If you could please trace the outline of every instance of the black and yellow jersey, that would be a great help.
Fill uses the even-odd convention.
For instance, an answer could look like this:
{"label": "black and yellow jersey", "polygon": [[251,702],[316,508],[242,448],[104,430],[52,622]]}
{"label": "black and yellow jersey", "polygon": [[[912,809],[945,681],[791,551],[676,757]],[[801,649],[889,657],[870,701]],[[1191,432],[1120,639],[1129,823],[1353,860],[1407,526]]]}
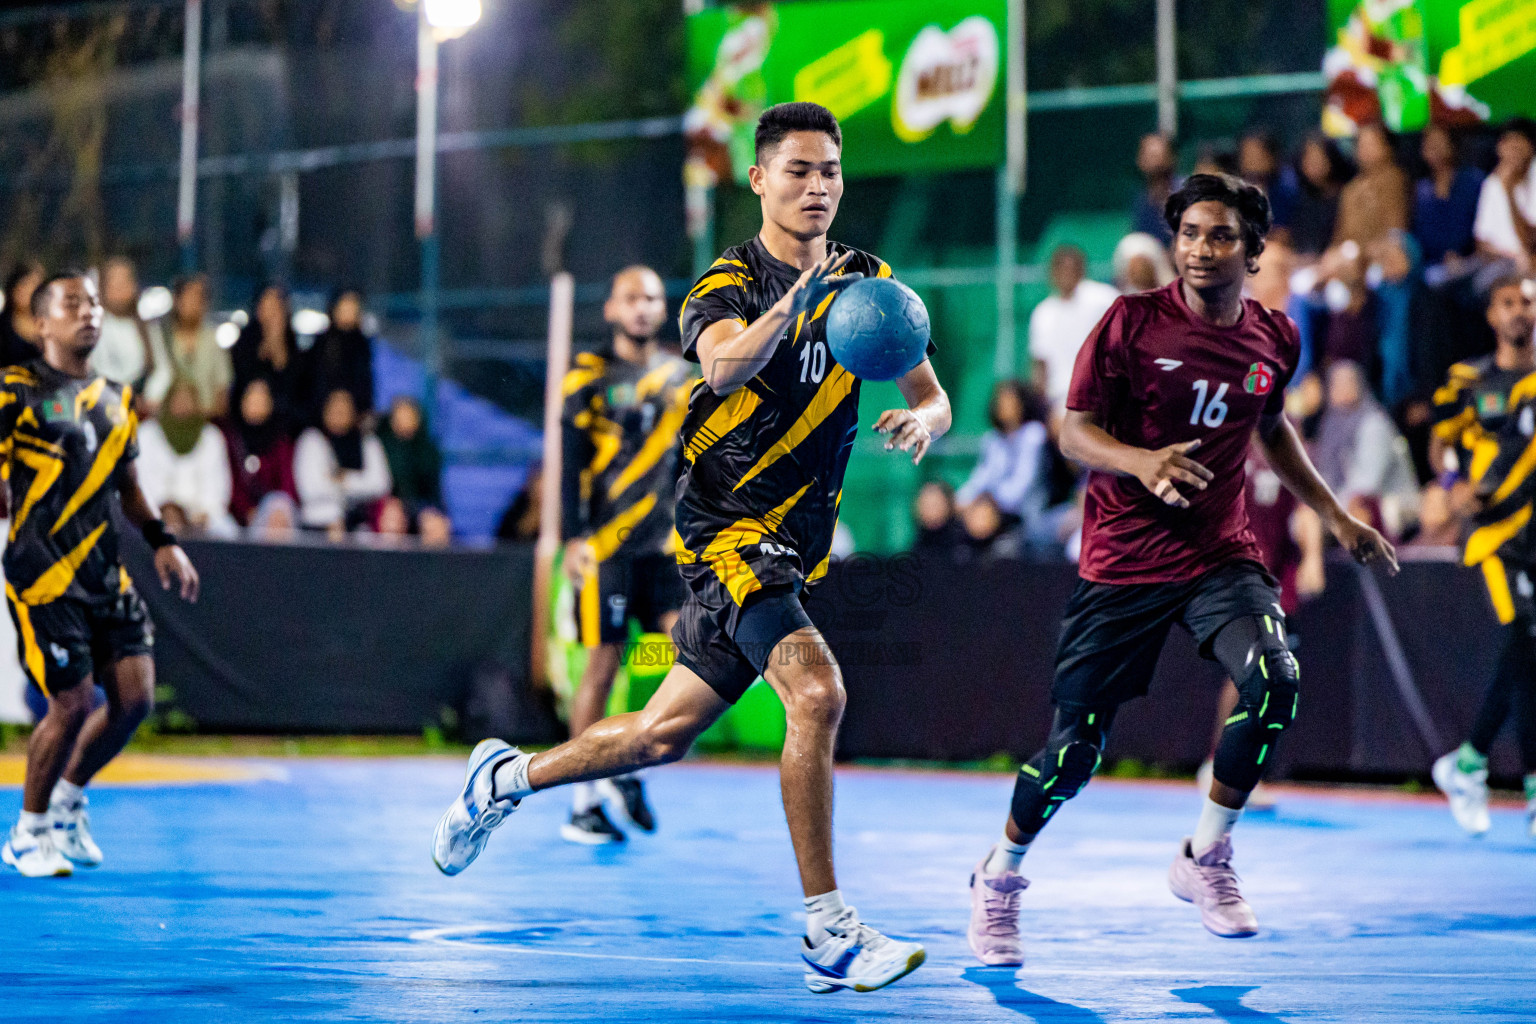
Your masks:
{"label": "black and yellow jersey", "polygon": [[137,455],[137,419],[132,408],[131,389],[101,378],[73,378],[38,360],[4,369],[0,384],[0,460],[9,489],[11,520],[3,562],[7,594],[14,601],[34,607],[65,598],[98,605],[114,601],[129,583],[119,561],[117,535],[109,509],[125,468]]}
{"label": "black and yellow jersey", "polygon": [[562,475],[562,539],[588,536],[600,562],[619,553],[634,555],[670,552],[677,479],[679,436],[697,374],[692,366],[677,356],[658,354],[643,364],[611,356],[581,353],[564,379]]}
{"label": "black and yellow jersey", "polygon": [[[1499,369],[1492,354],[1450,366],[1447,380],[1433,395],[1434,435],[1457,451],[1462,471],[1470,476],[1474,475],[1478,444],[1500,430],[1513,407],[1512,393],[1530,371]],[[1486,458],[1491,450],[1485,446],[1482,450]]]}
{"label": "black and yellow jersey", "polygon": [[[845,472],[857,429],[860,382],[834,360],[826,341],[826,315],[836,292],[791,322],[766,366],[741,388],[722,398],[703,383],[694,389],[683,431],[684,446],[677,515],[680,566],[697,565],[712,570],[737,604],[763,586],[816,581],[826,572]],[[685,357],[697,361],[698,338],[709,325],[726,319],[750,326],[796,283],[802,272],[772,256],[758,237],[727,250],[694,285],[683,304],[680,319]],[[889,277],[892,269],[874,255],[829,242],[829,254],[853,253],[840,272]]]}

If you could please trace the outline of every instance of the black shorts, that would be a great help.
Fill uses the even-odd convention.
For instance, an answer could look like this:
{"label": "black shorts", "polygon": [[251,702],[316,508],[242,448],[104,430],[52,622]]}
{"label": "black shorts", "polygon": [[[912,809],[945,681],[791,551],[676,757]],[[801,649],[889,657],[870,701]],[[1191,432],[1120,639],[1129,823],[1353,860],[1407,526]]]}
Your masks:
{"label": "black shorts", "polygon": [[605,644],[620,644],[628,641],[628,620],[637,619],[643,630],[656,632],[662,615],[680,610],[686,595],[686,589],[673,556],[658,553],[627,556],[621,553],[600,562],[595,572],[584,581],[577,591],[576,610],[578,635],[583,646],[590,648]]}
{"label": "black shorts", "polygon": [[1172,583],[1109,584],[1080,581],[1069,602],[1060,635],[1052,695],[1053,703],[1069,711],[1105,711],[1146,693],[1171,626],[1177,622],[1195,637],[1202,657],[1214,660],[1210,642],[1225,625],[1239,618],[1267,616],[1284,626],[1278,582],[1256,562],[1238,561],[1216,569],[1192,580]]}
{"label": "black shorts", "polygon": [[29,606],[8,597],[8,605],[17,633],[21,664],[29,681],[51,696],[81,683],[100,668],[105,668],[126,657],[152,654],[153,630],[147,608],[131,584],[108,603],[96,604],[63,598],[43,605]]}
{"label": "black shorts", "polygon": [[767,586],[746,595],[739,606],[723,583],[706,567],[688,577],[689,593],[672,636],[677,650],[676,662],[695,672],[728,703],[735,703],[763,672],[780,640],[801,629],[814,626],[800,601],[801,584],[780,584]]}

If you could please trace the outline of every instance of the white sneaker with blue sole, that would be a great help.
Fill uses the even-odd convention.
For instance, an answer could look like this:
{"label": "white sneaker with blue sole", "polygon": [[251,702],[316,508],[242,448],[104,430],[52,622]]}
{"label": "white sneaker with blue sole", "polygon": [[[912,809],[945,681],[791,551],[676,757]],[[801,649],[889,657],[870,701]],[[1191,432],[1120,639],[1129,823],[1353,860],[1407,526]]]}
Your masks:
{"label": "white sneaker with blue sole", "polygon": [[500,740],[488,739],[478,744],[469,756],[465,782],[460,794],[439,820],[433,839],[433,860],[441,872],[451,876],[462,872],[480,855],[490,835],[518,805],[518,801],[493,797],[495,767],[510,758],[529,756]]}
{"label": "white sneaker with blue sole", "polygon": [[76,867],[93,868],[100,866],[103,861],[103,854],[91,835],[88,809],[89,799],[83,794],[74,802],[56,798],[49,804],[49,814],[54,845],[58,851]]}
{"label": "white sneaker with blue sole", "polygon": [[36,831],[25,831],[18,827],[13,827],[0,853],[0,860],[14,868],[23,876],[33,878],[70,876],[73,871],[72,865],[54,845],[51,829]]}
{"label": "white sneaker with blue sole", "polygon": [[854,908],[848,907],[827,928],[828,934],[822,943],[812,947],[807,938],[802,940],[802,958],[809,968],[804,977],[808,990],[815,993],[828,993],[842,989],[864,992],[877,990],[909,974],[925,961],[926,953],[921,944],[894,940],[861,923]]}

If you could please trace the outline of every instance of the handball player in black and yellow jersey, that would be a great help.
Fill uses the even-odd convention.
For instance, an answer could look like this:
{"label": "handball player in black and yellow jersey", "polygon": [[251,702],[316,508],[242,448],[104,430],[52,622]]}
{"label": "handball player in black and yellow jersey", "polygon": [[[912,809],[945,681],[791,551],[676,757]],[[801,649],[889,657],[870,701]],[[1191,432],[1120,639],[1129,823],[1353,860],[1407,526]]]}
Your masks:
{"label": "handball player in black and yellow jersey", "polygon": [[[42,358],[5,369],[0,380],[0,450],[8,484],[10,529],[3,561],[7,602],[17,632],[21,663],[28,680],[46,695],[49,708],[30,737],[21,816],[0,852],[5,862],[31,878],[70,874],[74,866],[97,866],[103,858],[89,832],[84,787],[122,749],[153,704],[152,629],[146,609],[121,563],[111,507],[116,496],[126,517],[155,549],[154,563],[163,587],[176,582],[183,599],[195,600],[199,576],[140,488],[136,474],[137,426],[131,390],[91,373],[87,361],[98,340],[103,313],[95,284],[83,274],[68,271],[48,278],[33,295],[32,311],[40,331]],[[93,708],[95,684],[106,690],[106,704]]]}
{"label": "handball player in black and yellow jersey", "polygon": [[[644,710],[605,719],[564,745],[531,756],[489,740],[472,753],[464,789],[437,826],[433,853],[440,870],[455,875],[477,857],[491,831],[530,793],[564,784],[606,778],[677,758],[762,674],[787,709],[787,733],[780,766],[783,801],[806,899],[807,933],[801,944],[807,988],[818,992],[879,989],[916,968],[926,955],[919,944],[890,939],[864,924],[839,893],[832,858],[833,745],[845,702],[840,673],[832,653],[801,605],[801,591],[825,575],[849,455],[858,429],[859,381],[832,357],[826,337],[826,314],[840,287],[866,276],[891,274],[888,266],[872,255],[827,240],[843,191],[840,126],[829,110],[809,102],[770,107],[758,120],[750,179],[764,216],[758,236],[725,252],[690,290],[681,313],[684,354],[701,365],[703,381],[693,388],[682,433],[683,463],[677,497],[677,560],[689,590],[676,630],[677,662]],[[950,424],[950,405],[926,358],[897,381],[907,407],[884,411],[872,425],[885,435],[885,447],[919,459]]]}
{"label": "handball player in black and yellow jersey", "polygon": [[[611,345],[601,353],[580,353],[563,381],[561,519],[565,569],[578,591],[576,610],[578,635],[589,656],[569,713],[572,737],[603,718],[632,618],[644,629],[670,634],[686,595],[672,545],[680,435],[696,373],[691,363],[661,350],[656,338],[666,319],[666,296],[661,278],[648,267],[633,266],[615,275],[603,314],[612,331]],[[605,805],[611,801],[633,825],[649,833],[656,824],[638,774],[573,785],[573,813],[560,832],[569,841],[591,845],[621,842],[626,836],[606,814]]]}

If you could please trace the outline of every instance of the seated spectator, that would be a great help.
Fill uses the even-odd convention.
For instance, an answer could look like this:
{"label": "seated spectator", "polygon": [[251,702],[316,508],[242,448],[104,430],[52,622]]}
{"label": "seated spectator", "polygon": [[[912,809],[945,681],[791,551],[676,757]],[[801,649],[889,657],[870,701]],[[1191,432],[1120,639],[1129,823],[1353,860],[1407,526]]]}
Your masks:
{"label": "seated spectator", "polygon": [[1169,284],[1176,275],[1166,247],[1156,237],[1140,232],[1133,232],[1123,237],[1117,244],[1112,257],[1112,268],[1114,287],[1123,294],[1142,293]]}
{"label": "seated spectator", "polygon": [[1374,122],[1360,126],[1356,147],[1358,171],[1343,188],[1339,197],[1338,216],[1332,241],[1335,246],[1351,240],[1364,249],[1387,240],[1393,231],[1405,231],[1409,225],[1409,206],[1410,184],[1407,174],[1397,163],[1390,134],[1382,123]]}
{"label": "seated spectator", "polygon": [[913,551],[950,555],[964,542],[963,530],[958,517],[954,489],[942,481],[928,481],[921,486],[914,500],[914,518],[917,529],[913,544]]}
{"label": "seated spectator", "polygon": [[964,532],[963,541],[956,553],[961,560],[988,560],[998,558],[1021,558],[1024,550],[1023,539],[1018,529],[1012,526],[989,495],[983,495],[961,509],[960,517]]}
{"label": "seated spectator", "polygon": [[1004,380],[995,385],[987,413],[992,427],[982,438],[980,459],[956,496],[956,502],[962,510],[983,496],[988,497],[1001,513],[1015,522],[1035,523],[1044,512],[1049,494],[1048,432],[1044,420],[1046,411],[1037,391],[1017,380]]}
{"label": "seated spectator", "polygon": [[1285,229],[1289,224],[1299,190],[1296,172],[1293,168],[1282,164],[1279,147],[1272,132],[1262,128],[1251,128],[1240,139],[1237,154],[1237,174],[1246,180],[1261,187],[1269,198],[1274,226]]}
{"label": "seated spectator", "polygon": [[1327,401],[1312,448],[1316,468],[1351,513],[1398,538],[1416,521],[1419,491],[1412,461],[1392,420],[1370,392],[1359,365],[1341,360],[1328,369]]}
{"label": "seated spectator", "polygon": [[266,383],[277,421],[286,430],[295,429],[298,412],[297,396],[298,356],[297,338],[291,326],[291,309],[286,289],[270,283],[258,293],[252,305],[253,313],[232,349],[233,391],[236,396],[244,395],[251,381],[261,379]]}
{"label": "seated spectator", "polygon": [[39,332],[31,313],[31,298],[47,274],[41,264],[28,260],[14,267],[4,280],[3,307],[0,311],[0,366],[18,365],[40,357]]}
{"label": "seated spectator", "polygon": [[1290,304],[1290,282],[1296,259],[1294,251],[1284,237],[1277,237],[1267,243],[1258,260],[1258,273],[1249,278],[1247,289],[1249,296],[1267,308],[1285,312]]}
{"label": "seated spectator", "polygon": [[1473,230],[1484,175],[1460,163],[1458,145],[1447,127],[1431,124],[1424,131],[1419,149],[1429,174],[1415,186],[1411,231],[1419,245],[1427,276],[1432,281],[1458,271],[1465,258],[1473,255],[1476,245]]}
{"label": "seated spectator", "polygon": [[330,322],[305,355],[300,368],[298,386],[305,424],[318,427],[330,395],[338,389],[345,390],[351,395],[354,407],[360,417],[371,417],[374,409],[375,395],[371,341],[362,329],[363,299],[361,291],[345,287],[335,294],[329,309]]}
{"label": "seated spectator", "polygon": [[138,434],[139,454],[136,461],[139,481],[147,498],[161,509],[162,515],[170,529],[230,538],[238,531],[229,510],[231,491],[229,454],[222,434],[200,410],[195,383],[178,380],[172,386],[158,418],[142,423]]}
{"label": "seated spectator", "polygon": [[271,389],[266,379],[257,376],[244,386],[233,416],[227,421],[225,430],[232,483],[230,511],[238,523],[249,526],[255,511],[270,494],[281,493],[296,502],[298,497],[293,468],[294,446],[283,424],[278,420]]}
{"label": "seated spectator", "polygon": [[425,426],[421,408],[415,399],[407,396],[398,396],[391,403],[389,415],[380,426],[379,438],[386,454],[393,483],[392,495],[403,500],[412,517],[424,508],[441,509],[443,505],[441,489],[442,460],[440,452]]}
{"label": "seated spectator", "polygon": [[152,416],[168,391],[173,376],[160,324],[147,324],[138,316],[139,284],[133,262],[117,256],[104,262],[101,271],[102,324],[98,342],[89,359],[90,370],[115,383],[132,387],[140,399],[139,408],[145,415]]}
{"label": "seated spectator", "polygon": [[407,503],[397,496],[392,495],[375,502],[365,530],[385,544],[398,545],[415,537],[423,547],[439,548],[448,546],[451,541],[451,525],[447,516],[434,508],[423,508],[413,515]]}
{"label": "seated spectator", "polygon": [[1337,220],[1339,198],[1343,185],[1352,175],[1354,169],[1334,140],[1318,132],[1307,137],[1299,151],[1296,168],[1298,189],[1291,209],[1289,221],[1282,232],[1303,262],[1316,260],[1328,247],[1334,236]]}
{"label": "seated spectator", "polygon": [[252,513],[246,536],[259,541],[278,543],[292,542],[298,535],[298,505],[286,492],[274,491],[267,494]]}
{"label": "seated spectator", "polygon": [[1053,293],[1034,307],[1029,320],[1029,350],[1032,358],[1045,363],[1044,392],[1051,409],[1059,409],[1064,406],[1077,354],[1090,333],[1119,295],[1113,287],[1086,278],[1086,255],[1076,245],[1064,244],[1056,247],[1051,256],[1049,270]]}
{"label": "seated spectator", "polygon": [[1496,147],[1498,162],[1493,171],[1482,183],[1473,230],[1478,252],[1492,262],[1507,261],[1507,265],[1493,269],[1495,276],[1512,270],[1524,275],[1530,273],[1536,256],[1536,123],[1520,117],[1509,122],[1501,132]]}
{"label": "seated spectator", "polygon": [[1136,165],[1145,182],[1144,189],[1138,195],[1132,208],[1132,230],[1153,235],[1166,245],[1172,242],[1172,233],[1163,215],[1164,204],[1174,189],[1177,156],[1172,139],[1165,134],[1154,132],[1142,136],[1138,148]]}
{"label": "seated spectator", "polygon": [[294,475],[300,502],[300,517],[303,528],[325,532],[335,540],[366,519],[371,504],[389,493],[391,484],[387,459],[378,438],[372,432],[364,430],[351,393],[343,388],[331,391],[323,407],[320,426],[306,429],[298,439],[294,457]]}
{"label": "seated spectator", "polygon": [[519,542],[531,542],[537,540],[539,532],[544,479],[542,464],[534,464],[529,470],[523,488],[516,494],[499,521],[496,533],[497,540]]}
{"label": "seated spectator", "polygon": [[207,319],[210,306],[209,284],[206,275],[196,274],[177,279],[172,285],[173,301],[166,345],[173,378],[190,382],[195,389],[199,412],[207,418],[217,418],[227,414],[232,374],[230,354],[217,343],[214,329]]}

